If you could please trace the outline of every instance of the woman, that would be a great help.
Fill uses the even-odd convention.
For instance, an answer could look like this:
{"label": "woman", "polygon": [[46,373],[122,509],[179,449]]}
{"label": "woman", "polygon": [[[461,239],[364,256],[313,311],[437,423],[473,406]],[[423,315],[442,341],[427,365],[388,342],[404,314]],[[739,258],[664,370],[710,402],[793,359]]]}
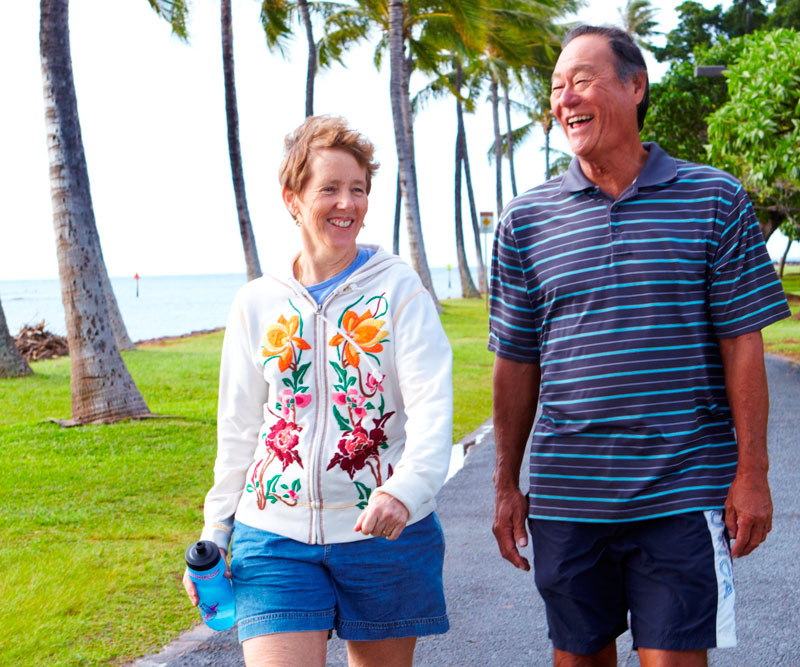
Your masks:
{"label": "woman", "polygon": [[[248,283],[237,295],[226,330],[222,356],[215,483],[206,499],[203,539],[213,540],[225,554],[232,534],[231,564],[240,639],[247,665],[324,665],[330,628],[346,641],[350,665],[411,666],[416,637],[448,631],[441,578],[444,544],[433,501],[446,476],[452,443],[451,351],[431,298],[414,272],[397,257],[378,248],[355,244],[367,211],[372,177],[377,169],[373,145],[339,118],[311,117],[288,137],[280,174],[283,200],[298,227],[302,248],[284,270]],[[191,600],[198,603],[192,582],[183,577]]]}

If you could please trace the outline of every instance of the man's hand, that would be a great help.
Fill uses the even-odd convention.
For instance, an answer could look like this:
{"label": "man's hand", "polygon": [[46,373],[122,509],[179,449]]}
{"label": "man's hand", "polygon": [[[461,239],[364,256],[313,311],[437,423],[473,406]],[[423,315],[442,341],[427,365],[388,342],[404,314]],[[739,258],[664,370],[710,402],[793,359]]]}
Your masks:
{"label": "man's hand", "polygon": [[498,544],[502,557],[510,562],[517,568],[530,571],[530,562],[519,553],[519,548],[527,547],[528,539],[526,524],[526,519],[528,511],[528,505],[525,497],[518,488],[498,489],[495,496],[495,508],[494,521],[492,529]]}
{"label": "man's hand", "polygon": [[496,462],[493,479],[495,488],[495,515],[492,529],[502,556],[516,567],[525,570],[530,570],[530,562],[519,554],[519,548],[527,546],[528,542],[526,524],[528,505],[519,487],[521,464],[536,412],[541,374],[539,364],[523,363],[497,357],[494,364],[493,379],[493,417],[495,436]]}
{"label": "man's hand", "polygon": [[735,540],[730,554],[735,558],[748,555],[765,540],[772,527],[773,506],[766,473],[753,475],[738,473],[731,485],[725,504],[725,523],[731,538]]}
{"label": "man's hand", "polygon": [[767,424],[769,408],[768,390],[761,333],[757,331],[719,341],[725,376],[726,391],[731,409],[736,433],[738,454],[737,472],[729,490],[725,505],[725,521],[729,534],[735,541],[731,554],[733,558],[747,555],[766,539],[767,533],[771,530],[773,509],[767,476],[769,467],[767,445]]}

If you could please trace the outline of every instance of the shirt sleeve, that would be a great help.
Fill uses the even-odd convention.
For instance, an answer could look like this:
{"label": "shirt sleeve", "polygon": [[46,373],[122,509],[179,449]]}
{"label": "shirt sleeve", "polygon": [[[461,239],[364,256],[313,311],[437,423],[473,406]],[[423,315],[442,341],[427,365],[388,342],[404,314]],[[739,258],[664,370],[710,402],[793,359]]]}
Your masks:
{"label": "shirt sleeve", "polygon": [[727,211],[717,222],[717,246],[709,271],[707,295],[709,311],[716,335],[720,338],[734,337],[759,330],[772,323],[789,316],[790,312],[783,290],[768,253],[752,204],[743,188],[739,186]]}
{"label": "shirt sleeve", "polygon": [[489,342],[488,348],[498,356],[523,363],[539,363],[540,355],[539,324],[533,308],[521,256],[513,232],[510,220],[506,218],[501,220],[495,235],[491,264]]}
{"label": "shirt sleeve", "polygon": [[229,315],[224,338],[220,374],[217,435],[218,447],[214,471],[214,484],[206,496],[204,509],[205,523],[201,539],[214,541],[220,547],[228,549],[236,510],[245,486],[247,470],[252,463],[263,418],[264,405],[267,401],[268,387],[252,349],[252,340],[257,340],[258,331],[250,331],[256,323],[250,322],[238,296]]}
{"label": "shirt sleeve", "polygon": [[421,506],[433,499],[444,483],[448,471],[452,449],[452,421],[453,401],[452,378],[452,352],[434,304],[428,293],[420,287],[419,292],[410,299],[395,316],[393,327],[396,372],[404,406],[406,439],[403,453],[394,469],[393,475],[375,490],[390,494],[405,505],[412,517]]}

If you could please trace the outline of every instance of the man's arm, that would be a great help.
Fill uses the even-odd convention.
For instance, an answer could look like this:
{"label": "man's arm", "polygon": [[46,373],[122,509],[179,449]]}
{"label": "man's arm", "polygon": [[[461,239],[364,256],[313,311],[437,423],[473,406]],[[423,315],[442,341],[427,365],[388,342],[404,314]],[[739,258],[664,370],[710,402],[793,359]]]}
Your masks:
{"label": "man's arm", "polygon": [[496,466],[494,474],[495,496],[495,510],[493,530],[502,556],[520,569],[530,570],[530,562],[519,554],[518,547],[527,546],[527,533],[526,522],[528,510],[526,500],[519,487],[519,477],[523,457],[535,416],[539,393],[540,368],[538,364],[521,363],[499,357],[495,359],[493,377],[493,415],[496,449]]}
{"label": "man's arm", "polygon": [[767,426],[769,406],[768,390],[761,332],[757,331],[738,336],[719,340],[725,376],[726,391],[731,409],[738,443],[738,459],[737,472],[728,494],[725,505],[725,522],[730,535],[735,541],[732,551],[732,557],[744,556],[750,553],[766,539],[767,533],[771,530],[773,509],[768,480]]}

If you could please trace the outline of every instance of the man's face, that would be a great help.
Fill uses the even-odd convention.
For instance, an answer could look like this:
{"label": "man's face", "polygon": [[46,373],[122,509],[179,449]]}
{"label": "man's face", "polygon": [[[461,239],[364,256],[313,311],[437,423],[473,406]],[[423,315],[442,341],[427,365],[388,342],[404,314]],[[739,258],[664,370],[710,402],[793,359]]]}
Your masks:
{"label": "man's face", "polygon": [[589,34],[575,38],[563,50],[557,62],[552,78],[551,107],[566,135],[572,150],[579,158],[592,162],[610,159],[609,153],[621,145],[627,146],[632,139],[638,139],[637,113],[636,108],[644,93],[644,73],[623,83],[619,79],[614,68],[614,56],[606,37]]}

